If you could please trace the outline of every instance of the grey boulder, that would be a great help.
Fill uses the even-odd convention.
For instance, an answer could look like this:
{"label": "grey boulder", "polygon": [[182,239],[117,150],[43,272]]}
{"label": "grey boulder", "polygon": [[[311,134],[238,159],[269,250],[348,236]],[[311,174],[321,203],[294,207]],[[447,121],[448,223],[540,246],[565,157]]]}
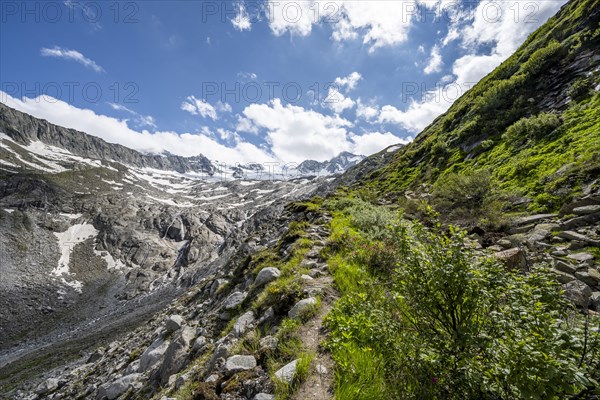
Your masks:
{"label": "grey boulder", "polygon": [[268,267],[261,270],[258,274],[255,280],[254,285],[257,287],[259,287],[275,280],[282,274],[279,269],[272,267]]}
{"label": "grey boulder", "polygon": [[101,400],[105,399],[112,400],[117,398],[131,388],[138,389],[141,387],[141,382],[142,374],[134,373],[120,378],[111,383],[107,383],[101,386],[98,390],[97,400]]}
{"label": "grey boulder", "polygon": [[226,373],[230,375],[255,368],[258,365],[254,356],[242,355],[236,355],[228,358],[225,365],[225,369]]}
{"label": "grey boulder", "polygon": [[275,371],[275,376],[281,381],[285,383],[290,383],[294,378],[296,374],[298,360],[295,360],[287,364],[276,372]]}
{"label": "grey boulder", "polygon": [[315,298],[311,297],[311,298],[304,299],[295,304],[289,312],[288,311],[288,316],[293,319],[299,318],[312,307],[317,303]]}

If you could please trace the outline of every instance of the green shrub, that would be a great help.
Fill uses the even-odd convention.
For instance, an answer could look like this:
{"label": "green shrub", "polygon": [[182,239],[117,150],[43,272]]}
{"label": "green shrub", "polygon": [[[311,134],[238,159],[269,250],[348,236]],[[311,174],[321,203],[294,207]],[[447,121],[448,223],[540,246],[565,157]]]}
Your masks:
{"label": "green shrub", "polygon": [[490,139],[488,139],[481,142],[480,146],[482,150],[487,150],[491,149],[494,145],[495,144],[494,140]]}
{"label": "green shrub", "polygon": [[535,141],[548,136],[561,125],[560,117],[554,113],[549,113],[543,112],[536,116],[521,119],[508,127],[502,138],[510,145],[516,147],[521,145],[529,140]]}
{"label": "green shrub", "polygon": [[370,238],[379,238],[387,232],[387,226],[399,217],[396,214],[384,207],[378,207],[363,201],[357,200],[353,205],[344,211],[349,215],[352,226],[366,234]]}
{"label": "green shrub", "polygon": [[507,271],[494,260],[476,255],[464,245],[464,233],[451,227],[449,232],[427,229],[416,223],[398,222],[388,227],[396,247],[396,268],[384,276],[372,275],[366,259],[357,259],[349,253],[339,254],[332,258],[333,277],[337,281],[342,274],[338,271],[355,271],[354,283],[339,286],[343,296],[326,318],[326,325],[331,331],[327,344],[336,363],[336,395],[338,399],[383,399],[387,398],[420,399],[506,399],[528,398],[545,399],[563,398],[596,387],[600,368],[598,317],[591,318],[586,326],[565,300],[559,284],[546,266],[533,266],[530,274],[524,275]]}
{"label": "green shrub", "polygon": [[571,85],[569,89],[568,94],[572,99],[576,101],[580,101],[588,97],[589,94],[593,85],[590,79],[583,77],[578,79]]}
{"label": "green shrub", "polygon": [[562,53],[563,48],[561,44],[556,41],[551,41],[547,46],[535,51],[527,61],[520,66],[519,74],[530,75],[537,75],[550,65],[552,61],[556,60],[558,56]]}
{"label": "green shrub", "polygon": [[439,179],[434,186],[432,203],[446,221],[459,222],[464,225],[481,225],[488,228],[495,228],[503,225],[503,216],[502,212],[505,204],[506,193],[500,191],[492,178],[491,173],[485,170],[469,173],[449,173]]}

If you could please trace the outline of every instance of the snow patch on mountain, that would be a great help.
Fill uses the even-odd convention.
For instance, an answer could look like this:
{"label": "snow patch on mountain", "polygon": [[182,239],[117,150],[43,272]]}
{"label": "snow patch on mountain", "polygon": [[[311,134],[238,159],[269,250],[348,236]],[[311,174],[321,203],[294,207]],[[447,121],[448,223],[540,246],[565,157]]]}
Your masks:
{"label": "snow patch on mountain", "polygon": [[89,238],[97,236],[98,232],[93,225],[85,223],[86,224],[77,224],[70,227],[64,232],[55,232],[54,234],[58,240],[58,244],[61,255],[57,267],[54,268],[51,273],[56,276],[61,278],[64,284],[71,287],[80,293],[84,284],[76,280],[70,280],[68,281],[64,278],[71,275],[69,268],[70,258],[73,251],[76,245],[83,242]]}

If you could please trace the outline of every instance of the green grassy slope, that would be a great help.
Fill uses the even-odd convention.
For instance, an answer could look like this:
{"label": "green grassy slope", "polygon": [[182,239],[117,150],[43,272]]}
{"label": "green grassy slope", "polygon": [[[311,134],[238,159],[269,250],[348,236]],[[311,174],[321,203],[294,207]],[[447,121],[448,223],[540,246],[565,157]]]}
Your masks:
{"label": "green grassy slope", "polygon": [[383,193],[392,198],[423,183],[433,184],[450,173],[470,173],[488,169],[499,187],[530,198],[529,209],[533,211],[556,209],[581,191],[582,186],[600,175],[600,93],[594,89],[600,84],[600,0],[573,0],[528,39],[517,52],[463,96],[443,115],[438,118],[417,137],[415,141],[397,153],[390,163],[366,176],[359,185],[366,185],[378,193]]}

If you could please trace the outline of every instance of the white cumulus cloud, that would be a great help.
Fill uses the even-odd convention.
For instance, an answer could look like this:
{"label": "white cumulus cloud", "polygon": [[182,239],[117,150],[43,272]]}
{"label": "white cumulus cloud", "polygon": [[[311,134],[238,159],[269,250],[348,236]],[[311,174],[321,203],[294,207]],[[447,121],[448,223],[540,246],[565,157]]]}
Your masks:
{"label": "white cumulus cloud", "polygon": [[345,77],[337,77],[334,82],[340,89],[344,89],[348,92],[354,90],[359,82],[362,78],[361,74],[357,72],[353,72]]}
{"label": "white cumulus cloud", "polygon": [[331,87],[328,91],[327,95],[323,103],[324,106],[331,109],[337,114],[341,114],[344,110],[354,108],[355,102],[350,98],[345,96],[335,88]]}
{"label": "white cumulus cloud", "polygon": [[251,22],[250,17],[243,3],[241,1],[236,4],[236,16],[230,20],[235,29],[239,31],[251,30],[252,26]]}
{"label": "white cumulus cloud", "polygon": [[74,61],[79,63],[93,70],[98,73],[106,72],[102,67],[92,60],[86,57],[78,51],[56,46],[52,48],[41,48],[40,54],[45,57],[51,57]]}
{"label": "white cumulus cloud", "polygon": [[311,34],[313,26],[323,22],[332,24],[333,30],[332,37],[334,41],[340,42],[362,38],[362,42],[369,47],[371,52],[378,48],[397,45],[407,40],[416,6],[416,1],[388,1],[384,0],[364,1],[359,0],[327,1],[303,0],[305,1],[281,0],[266,3],[269,16],[269,25],[273,34],[280,36],[288,32],[293,35],[306,36]]}
{"label": "white cumulus cloud", "polygon": [[168,131],[147,132],[147,130],[137,131],[129,127],[126,120],[122,120],[104,115],[96,114],[93,110],[77,108],[65,102],[45,96],[17,99],[0,90],[0,100],[9,106],[38,118],[45,119],[54,124],[78,130],[103,139],[108,142],[120,144],[139,151],[159,153],[164,151],[183,156],[194,156],[202,154],[211,159],[230,163],[269,162],[276,159],[269,151],[248,142],[232,140],[235,144],[231,146],[221,144],[214,138],[218,136],[224,139],[235,139],[234,134],[223,131],[219,131],[215,134],[206,128],[196,133],[179,133]]}
{"label": "white cumulus cloud", "polygon": [[188,112],[193,115],[199,115],[205,118],[209,118],[213,120],[217,120],[217,112],[214,106],[204,100],[195,98],[196,97],[192,95],[187,97],[185,101],[181,105],[181,109]]}
{"label": "white cumulus cloud", "polygon": [[155,118],[149,115],[145,116],[140,114],[133,110],[121,104],[109,102],[109,106],[114,110],[119,111],[123,111],[134,116],[135,122],[140,126],[146,126],[156,128],[156,123]]}
{"label": "white cumulus cloud", "polygon": [[372,105],[364,104],[360,98],[357,101],[357,107],[356,114],[357,118],[366,120],[367,121],[371,121],[379,115],[379,110],[376,106]]}
{"label": "white cumulus cloud", "polygon": [[441,71],[443,64],[442,57],[440,53],[440,48],[436,44],[432,49],[431,57],[427,65],[424,70],[424,73],[427,74],[437,73]]}
{"label": "white cumulus cloud", "polygon": [[384,133],[376,132],[372,132],[361,135],[353,135],[351,138],[353,142],[353,149],[352,151],[354,154],[369,155],[376,153],[392,145],[399,144],[408,144],[413,138],[401,139],[389,132]]}

